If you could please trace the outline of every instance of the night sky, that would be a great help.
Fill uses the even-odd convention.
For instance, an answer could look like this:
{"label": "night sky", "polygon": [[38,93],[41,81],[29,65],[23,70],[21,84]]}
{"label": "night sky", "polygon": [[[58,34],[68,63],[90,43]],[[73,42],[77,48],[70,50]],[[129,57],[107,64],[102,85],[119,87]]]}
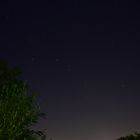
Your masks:
{"label": "night sky", "polygon": [[101,0],[90,2],[89,1],[67,0],[62,1],[57,0],[45,1],[41,2],[34,0],[35,1],[21,2],[7,1],[0,5],[0,59],[4,59],[12,66],[19,65],[23,72],[23,78],[28,81],[30,88],[37,93],[37,97],[42,111],[47,113],[47,119],[41,119],[34,129],[47,129],[48,138],[55,140],[114,140],[119,137],[126,135],[136,130],[140,129],[140,46],[140,4],[130,1],[124,2],[115,0],[109,1]]}

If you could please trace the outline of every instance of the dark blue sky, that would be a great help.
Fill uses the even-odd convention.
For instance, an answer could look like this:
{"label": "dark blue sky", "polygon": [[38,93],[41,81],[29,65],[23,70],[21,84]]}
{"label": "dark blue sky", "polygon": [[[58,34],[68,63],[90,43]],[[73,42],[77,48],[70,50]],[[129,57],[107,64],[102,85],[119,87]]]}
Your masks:
{"label": "dark blue sky", "polygon": [[48,137],[51,137],[55,140],[83,140],[87,139],[92,140],[112,140],[136,130],[140,128],[140,108],[139,110],[140,102],[140,48],[139,50],[140,26],[139,3],[132,3],[132,1],[125,3],[118,1],[99,1],[89,2],[73,0],[74,1],[55,1],[39,3],[35,1],[26,3],[15,3],[11,2],[2,4],[0,9],[1,13],[0,21],[1,25],[0,40],[0,59],[7,60],[12,66],[17,65],[21,67],[23,71],[23,78],[29,81],[30,88],[37,92],[37,96],[42,110],[48,114],[48,119],[40,121],[36,128],[39,129],[48,129]]}

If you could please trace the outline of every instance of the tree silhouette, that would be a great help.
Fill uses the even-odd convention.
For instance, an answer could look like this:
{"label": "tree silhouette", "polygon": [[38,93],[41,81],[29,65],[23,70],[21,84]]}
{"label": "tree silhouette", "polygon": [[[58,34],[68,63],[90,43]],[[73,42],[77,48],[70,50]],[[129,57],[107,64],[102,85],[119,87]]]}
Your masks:
{"label": "tree silhouette", "polygon": [[140,140],[140,133],[136,132],[133,134],[131,134],[127,136],[123,137],[121,137],[118,139],[116,140]]}
{"label": "tree silhouette", "polygon": [[28,92],[28,87],[26,82],[20,79],[21,72],[20,70],[16,68],[12,68],[8,67],[6,63],[2,62],[0,62],[0,140],[31,140],[35,139],[32,134],[32,130],[28,129],[35,123],[37,123],[39,118],[45,115],[44,113],[41,113],[39,107],[35,101],[35,96],[33,95],[29,95]]}

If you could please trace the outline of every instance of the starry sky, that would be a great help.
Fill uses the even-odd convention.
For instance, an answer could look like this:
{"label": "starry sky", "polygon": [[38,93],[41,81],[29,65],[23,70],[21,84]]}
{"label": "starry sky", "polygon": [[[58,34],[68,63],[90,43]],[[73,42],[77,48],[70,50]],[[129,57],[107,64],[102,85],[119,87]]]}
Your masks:
{"label": "starry sky", "polygon": [[67,1],[62,0],[58,1],[54,0],[41,2],[34,0],[35,1],[22,2],[6,1],[0,5],[0,59],[3,59],[13,66],[18,65],[23,70],[23,79],[27,80],[31,89],[37,93],[37,98],[42,111],[47,113],[47,119],[41,119],[38,124],[34,128],[40,130],[47,129],[48,138],[55,140],[112,140],[140,129],[140,42],[140,13],[139,9],[140,3],[135,3],[129,0],[126,2],[112,0],[112,1],[96,0],[92,2],[88,1],[69,0]]}

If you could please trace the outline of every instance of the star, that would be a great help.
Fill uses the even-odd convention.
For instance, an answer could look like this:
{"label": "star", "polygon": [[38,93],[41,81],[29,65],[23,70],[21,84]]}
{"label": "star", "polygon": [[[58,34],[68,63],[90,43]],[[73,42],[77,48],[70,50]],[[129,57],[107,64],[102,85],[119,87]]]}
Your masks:
{"label": "star", "polygon": [[31,60],[32,62],[35,61],[35,57],[32,57]]}
{"label": "star", "polygon": [[121,88],[126,88],[128,86],[126,84],[122,83],[121,86]]}
{"label": "star", "polygon": [[67,65],[67,71],[70,72],[71,72],[71,65]]}
{"label": "star", "polygon": [[58,62],[61,60],[58,58],[56,58],[55,61]]}
{"label": "star", "polygon": [[9,17],[7,16],[5,18],[8,22]]}

